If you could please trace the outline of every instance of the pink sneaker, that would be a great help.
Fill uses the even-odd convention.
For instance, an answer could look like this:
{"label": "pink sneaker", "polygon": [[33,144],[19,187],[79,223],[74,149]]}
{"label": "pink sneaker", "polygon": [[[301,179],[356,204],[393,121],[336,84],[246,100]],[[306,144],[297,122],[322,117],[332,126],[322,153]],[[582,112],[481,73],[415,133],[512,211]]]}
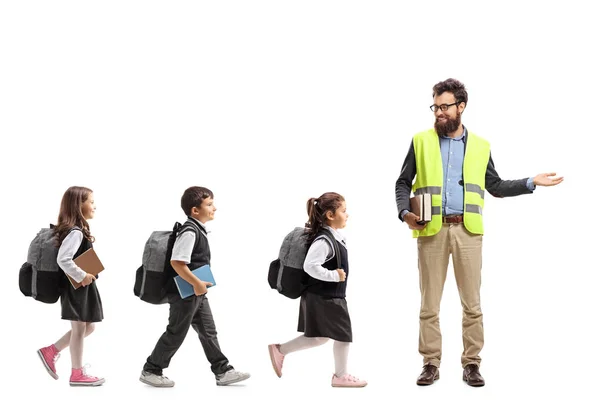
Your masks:
{"label": "pink sneaker", "polygon": [[58,379],[58,375],[57,375],[55,366],[56,362],[61,355],[53,343],[52,345],[37,350],[37,353],[39,356],[48,373],[56,380]]}
{"label": "pink sneaker", "polygon": [[85,367],[78,369],[72,369],[72,371],[69,383],[72,386],[100,386],[105,382],[105,378],[100,378],[93,376],[87,375]]}
{"label": "pink sneaker", "polygon": [[278,377],[282,377],[282,368],[285,355],[280,352],[279,346],[281,345],[273,344],[268,345],[269,353],[273,368]]}
{"label": "pink sneaker", "polygon": [[359,379],[349,374],[346,374],[341,377],[338,377],[334,374],[332,378],[332,382],[331,383],[332,387],[365,387],[367,384],[367,382]]}

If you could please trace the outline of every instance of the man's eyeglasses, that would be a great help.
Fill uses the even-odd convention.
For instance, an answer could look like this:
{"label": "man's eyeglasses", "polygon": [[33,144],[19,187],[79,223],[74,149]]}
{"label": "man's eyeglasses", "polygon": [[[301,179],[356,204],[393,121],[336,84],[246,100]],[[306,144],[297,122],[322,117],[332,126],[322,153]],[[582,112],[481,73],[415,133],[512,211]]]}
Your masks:
{"label": "man's eyeglasses", "polygon": [[443,111],[443,112],[447,111],[449,107],[457,105],[461,103],[460,101],[451,104],[447,104],[435,105],[435,104],[430,106],[430,108],[432,112],[436,112],[439,110]]}

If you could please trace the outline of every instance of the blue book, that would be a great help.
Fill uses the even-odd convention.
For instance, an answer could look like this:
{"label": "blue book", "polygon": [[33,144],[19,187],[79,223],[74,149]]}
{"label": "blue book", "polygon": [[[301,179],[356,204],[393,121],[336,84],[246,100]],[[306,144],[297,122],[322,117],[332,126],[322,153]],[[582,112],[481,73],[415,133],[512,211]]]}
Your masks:
{"label": "blue book", "polygon": [[[207,285],[207,289],[208,288],[212,287],[216,285],[214,278],[209,265],[207,264],[203,266],[196,269],[191,272],[202,281],[212,283],[212,286]],[[180,294],[182,299],[190,296],[195,294],[194,291],[193,286],[186,281],[178,275],[174,277],[175,283]]]}

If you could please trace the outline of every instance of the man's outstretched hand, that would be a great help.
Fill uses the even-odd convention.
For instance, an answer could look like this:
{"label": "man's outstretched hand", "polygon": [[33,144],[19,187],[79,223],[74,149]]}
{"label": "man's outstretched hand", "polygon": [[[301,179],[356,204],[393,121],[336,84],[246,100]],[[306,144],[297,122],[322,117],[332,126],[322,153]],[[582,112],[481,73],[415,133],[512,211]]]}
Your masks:
{"label": "man's outstretched hand", "polygon": [[553,186],[557,185],[563,181],[565,177],[556,177],[556,173],[552,172],[553,173],[542,173],[535,176],[533,180],[533,184],[537,186]]}

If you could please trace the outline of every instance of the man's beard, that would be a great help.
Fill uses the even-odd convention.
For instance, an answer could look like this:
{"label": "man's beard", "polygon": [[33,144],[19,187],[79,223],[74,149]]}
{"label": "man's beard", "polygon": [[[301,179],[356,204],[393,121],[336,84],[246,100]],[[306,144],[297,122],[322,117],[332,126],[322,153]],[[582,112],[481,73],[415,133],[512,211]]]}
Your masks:
{"label": "man's beard", "polygon": [[446,122],[440,122],[437,117],[434,126],[438,136],[442,137],[446,136],[450,133],[455,132],[461,125],[461,114],[457,114],[457,118],[453,119],[449,117],[446,118]]}

